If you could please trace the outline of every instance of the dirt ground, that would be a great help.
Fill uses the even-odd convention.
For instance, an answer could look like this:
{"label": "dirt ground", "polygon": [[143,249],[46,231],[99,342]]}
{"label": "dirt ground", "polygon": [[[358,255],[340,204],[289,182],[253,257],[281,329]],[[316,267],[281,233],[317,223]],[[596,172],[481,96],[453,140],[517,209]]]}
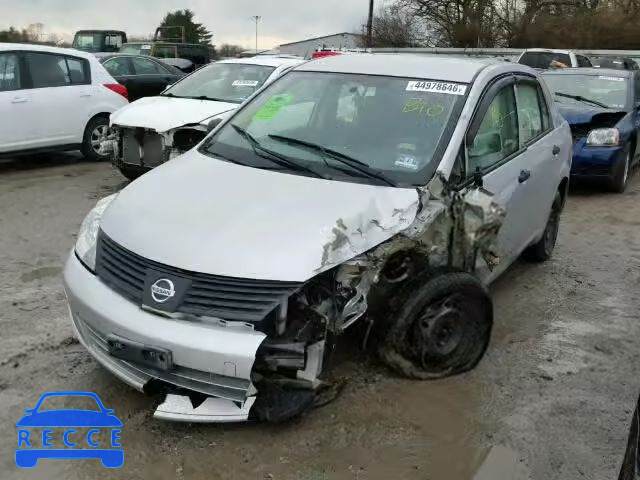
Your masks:
{"label": "dirt ground", "polygon": [[[359,353],[348,353],[336,370],[349,381],[336,401],[287,424],[199,425],[167,423],[151,418],[155,399],[130,389],[100,367],[73,338],[61,281],[61,271],[80,223],[97,199],[123,186],[122,178],[107,165],[80,162],[71,154],[0,163],[0,441],[0,478],[84,479],[89,478],[346,480],[391,479],[452,480],[553,479],[615,479],[623,456],[630,417],[640,386],[637,369],[640,353],[640,175],[636,175],[627,194],[621,195],[575,190],[568,201],[554,258],[544,265],[515,264],[492,288],[496,310],[496,325],[488,354],[474,372],[442,381],[416,382],[397,378]],[[103,468],[98,460],[41,460],[35,469],[19,470],[13,460],[18,437],[15,423],[27,408],[32,408],[42,393],[57,390],[95,391],[123,422],[124,467],[116,471]]]}

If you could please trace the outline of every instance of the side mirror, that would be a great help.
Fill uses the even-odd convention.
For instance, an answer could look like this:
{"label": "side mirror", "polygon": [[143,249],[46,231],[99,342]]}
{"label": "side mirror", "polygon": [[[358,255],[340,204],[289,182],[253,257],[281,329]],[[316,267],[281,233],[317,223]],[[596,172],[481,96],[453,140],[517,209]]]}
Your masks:
{"label": "side mirror", "polygon": [[223,119],[219,117],[211,120],[207,125],[207,131],[208,133],[212,131],[221,123]]}
{"label": "side mirror", "polygon": [[502,152],[502,139],[499,133],[495,132],[489,132],[491,133],[477,134],[472,144],[469,149],[469,156],[470,158],[483,156],[491,154],[496,154]]}

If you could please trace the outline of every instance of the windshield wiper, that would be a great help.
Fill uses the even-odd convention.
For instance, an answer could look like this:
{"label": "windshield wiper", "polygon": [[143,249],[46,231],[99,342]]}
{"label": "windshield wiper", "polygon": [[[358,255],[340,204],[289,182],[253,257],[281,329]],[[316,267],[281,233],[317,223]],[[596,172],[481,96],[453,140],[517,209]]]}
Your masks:
{"label": "windshield wiper", "polygon": [[[251,145],[253,150],[256,155],[271,161],[279,165],[294,171],[307,172],[319,178],[327,179],[326,176],[306,166],[297,163],[273,151],[262,146],[259,141],[243,128],[230,122],[231,127]],[[264,155],[266,152],[267,156]]]}
{"label": "windshield wiper", "polygon": [[583,102],[584,103],[588,103],[604,108],[609,108],[609,106],[603,103],[596,100],[590,99],[579,95],[575,95],[569,94],[562,92],[555,92],[555,95],[558,96],[572,99]]}
{"label": "windshield wiper", "polygon": [[218,98],[201,95],[202,96],[182,96],[176,95],[170,92],[166,93],[160,95],[163,96],[174,98],[190,99],[214,101],[232,103],[237,103],[224,99]]}
{"label": "windshield wiper", "polygon": [[220,98],[207,96],[205,95],[202,95],[198,96],[189,96],[183,97],[181,98],[186,98],[200,100],[207,100],[212,101],[225,102],[230,103],[228,100]]}
{"label": "windshield wiper", "polygon": [[320,152],[323,157],[328,156],[348,166],[370,178],[374,178],[383,182],[392,187],[396,187],[395,183],[380,172],[372,168],[368,164],[350,156],[335,150],[307,141],[285,136],[274,134],[270,134],[268,137],[275,140],[292,145],[302,146],[315,151]]}

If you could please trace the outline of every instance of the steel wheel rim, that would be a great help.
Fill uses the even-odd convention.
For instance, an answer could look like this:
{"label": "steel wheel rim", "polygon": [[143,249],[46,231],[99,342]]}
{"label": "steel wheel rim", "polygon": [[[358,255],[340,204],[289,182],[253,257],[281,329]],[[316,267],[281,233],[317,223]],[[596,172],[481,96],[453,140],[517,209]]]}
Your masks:
{"label": "steel wheel rim", "polygon": [[91,146],[95,153],[99,154],[101,142],[107,137],[109,129],[108,125],[99,125],[92,131],[90,139]]}
{"label": "steel wheel rim", "polygon": [[442,363],[458,348],[463,338],[463,325],[462,320],[463,314],[460,303],[460,295],[456,293],[448,295],[426,307],[416,320],[413,329],[414,352],[423,368],[430,368],[436,363]]}
{"label": "steel wheel rim", "polygon": [[628,179],[629,168],[630,160],[630,152],[628,152],[626,156],[624,165],[623,174],[623,184],[626,184]]}

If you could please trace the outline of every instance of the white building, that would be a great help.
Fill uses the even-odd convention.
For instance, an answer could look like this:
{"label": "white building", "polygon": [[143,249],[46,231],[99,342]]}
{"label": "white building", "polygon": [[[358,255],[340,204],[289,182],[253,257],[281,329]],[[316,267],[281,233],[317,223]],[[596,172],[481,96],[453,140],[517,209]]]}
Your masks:
{"label": "white building", "polygon": [[280,45],[277,49],[280,54],[288,54],[306,57],[310,56],[317,48],[357,48],[362,46],[361,35],[346,32],[319,37]]}

